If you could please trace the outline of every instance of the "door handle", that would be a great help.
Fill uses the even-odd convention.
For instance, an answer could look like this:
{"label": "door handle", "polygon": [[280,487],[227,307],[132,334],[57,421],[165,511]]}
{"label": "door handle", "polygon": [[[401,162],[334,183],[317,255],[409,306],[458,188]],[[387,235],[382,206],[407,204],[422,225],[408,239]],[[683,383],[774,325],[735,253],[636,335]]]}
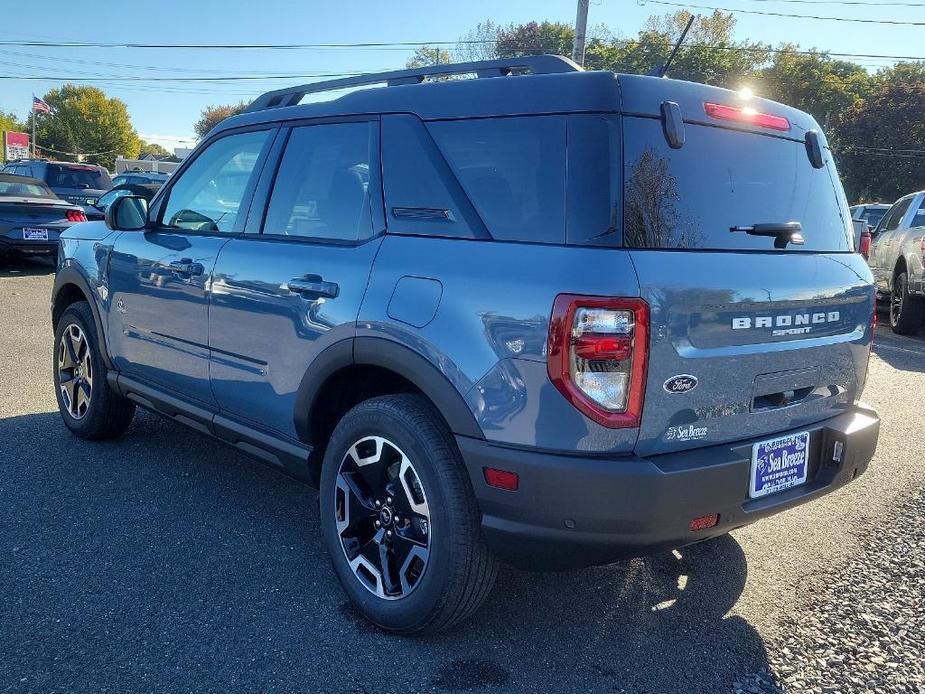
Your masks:
{"label": "door handle", "polygon": [[339,284],[332,282],[324,281],[320,275],[306,275],[303,277],[291,279],[286,286],[289,291],[308,297],[319,298],[336,298],[339,293]]}
{"label": "door handle", "polygon": [[191,259],[186,258],[176,261],[169,263],[170,269],[179,274],[183,274],[192,276],[197,275],[202,275],[204,271],[203,266],[199,263],[194,263]]}

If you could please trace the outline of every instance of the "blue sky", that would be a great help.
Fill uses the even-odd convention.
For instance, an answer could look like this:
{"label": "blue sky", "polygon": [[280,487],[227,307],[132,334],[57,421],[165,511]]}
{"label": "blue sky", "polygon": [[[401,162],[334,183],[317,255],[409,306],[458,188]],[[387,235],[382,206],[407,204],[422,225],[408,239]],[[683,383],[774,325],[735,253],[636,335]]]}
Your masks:
{"label": "blue sky", "polygon": [[[40,10],[26,9],[5,15],[0,41],[44,40],[163,43],[325,43],[454,41],[487,18],[498,24],[546,19],[573,23],[575,0],[525,0],[445,2],[433,0],[318,2],[311,0],[222,0],[160,0],[156,3],[97,0],[89,4],[63,0],[44,0]],[[323,49],[284,51],[202,50],[0,46],[0,75],[51,77],[37,81],[0,79],[0,109],[26,116],[33,92],[40,95],[64,82],[63,77],[79,83],[82,77],[172,77],[372,71],[403,67],[412,49]],[[192,126],[204,106],[251,99],[261,92],[292,82],[264,80],[244,83],[199,83],[154,81],[93,83],[127,103],[136,129],[143,138],[171,147],[192,139]],[[776,43],[787,41],[836,52],[923,56],[922,27],[861,24],[737,14],[736,38]],[[837,4],[804,4],[774,0],[693,0],[694,4],[763,11],[925,22],[925,8],[900,8],[888,6],[845,6]],[[591,0],[589,27],[603,23],[617,36],[634,36],[648,16],[678,9],[652,2],[641,4],[633,0]],[[858,59],[872,70],[891,61]]]}

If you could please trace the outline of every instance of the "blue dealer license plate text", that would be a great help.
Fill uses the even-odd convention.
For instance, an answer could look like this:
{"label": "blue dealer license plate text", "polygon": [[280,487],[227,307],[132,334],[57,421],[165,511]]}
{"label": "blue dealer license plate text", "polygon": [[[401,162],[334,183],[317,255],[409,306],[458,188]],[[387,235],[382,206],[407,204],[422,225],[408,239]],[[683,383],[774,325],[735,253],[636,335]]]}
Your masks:
{"label": "blue dealer license plate text", "polygon": [[749,494],[750,498],[756,498],[779,492],[806,482],[808,473],[809,431],[764,441],[753,445]]}
{"label": "blue dealer license plate text", "polygon": [[33,228],[25,227],[22,229],[23,239],[26,240],[41,240],[48,241],[48,230],[41,228]]}

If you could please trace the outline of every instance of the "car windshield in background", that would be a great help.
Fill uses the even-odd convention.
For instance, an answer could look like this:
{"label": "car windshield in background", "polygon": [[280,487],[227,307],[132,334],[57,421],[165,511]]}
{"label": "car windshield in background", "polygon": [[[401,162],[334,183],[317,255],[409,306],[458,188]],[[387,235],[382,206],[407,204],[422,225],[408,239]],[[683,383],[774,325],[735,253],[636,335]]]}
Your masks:
{"label": "car windshield in background", "polygon": [[634,248],[773,251],[775,238],[730,232],[733,227],[800,222],[804,245],[789,244],[786,250],[834,252],[850,251],[853,247],[849,210],[834,186],[829,165],[819,170],[811,166],[804,143],[782,138],[753,134],[732,129],[691,125],[686,127],[686,141],[681,149],[671,149],[665,139],[660,120],[634,117],[624,118],[624,245]]}
{"label": "car windshield in background", "polygon": [[52,187],[83,189],[107,190],[113,186],[108,174],[103,170],[92,167],[70,166],[61,166],[56,165],[48,167],[47,184]]}
{"label": "car windshield in background", "polygon": [[24,183],[5,181],[0,181],[0,197],[21,197],[44,198],[56,198],[55,194],[47,187],[32,183]]}

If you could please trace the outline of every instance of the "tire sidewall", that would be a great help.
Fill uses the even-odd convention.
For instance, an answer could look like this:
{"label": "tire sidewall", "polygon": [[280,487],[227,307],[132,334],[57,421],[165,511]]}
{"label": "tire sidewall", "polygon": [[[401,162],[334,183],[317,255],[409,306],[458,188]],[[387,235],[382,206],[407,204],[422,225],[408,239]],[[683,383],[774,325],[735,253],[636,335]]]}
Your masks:
{"label": "tire sidewall", "polygon": [[[446,595],[449,578],[453,573],[451,562],[460,560],[452,552],[454,532],[459,529],[453,525],[466,522],[464,509],[455,509],[451,495],[446,493],[426,440],[427,436],[415,431],[404,419],[389,409],[363,408],[362,404],[346,415],[333,434],[325,454],[320,482],[320,503],[322,532],[334,568],[345,591],[371,621],[384,628],[399,631],[419,628],[437,608]],[[334,489],[339,466],[350,445],[367,436],[382,436],[397,445],[411,461],[422,483],[429,507],[431,535],[428,563],[420,582],[408,596],[395,600],[385,600],[368,591],[358,580],[349,566],[334,522]]]}
{"label": "tire sidewall", "polygon": [[[88,319],[87,314],[89,310],[86,304],[76,304],[65,310],[58,322],[55,331],[53,358],[53,379],[56,398],[61,416],[69,429],[76,432],[94,429],[98,424],[97,420],[103,415],[101,401],[105,397],[104,390],[107,386],[105,365],[101,355],[96,332],[92,317]],[[91,352],[91,398],[87,413],[84,417],[77,419],[71,416],[64,402],[60,387],[58,364],[58,351],[61,339],[66,329],[76,324],[84,334]]]}
{"label": "tire sidewall", "polygon": [[891,297],[891,305],[890,318],[892,327],[900,327],[903,323],[903,318],[908,308],[907,276],[904,272],[898,274],[894,282],[893,289],[893,294],[899,294],[902,298],[902,310],[894,317],[894,312],[892,309],[892,303],[893,297]]}

